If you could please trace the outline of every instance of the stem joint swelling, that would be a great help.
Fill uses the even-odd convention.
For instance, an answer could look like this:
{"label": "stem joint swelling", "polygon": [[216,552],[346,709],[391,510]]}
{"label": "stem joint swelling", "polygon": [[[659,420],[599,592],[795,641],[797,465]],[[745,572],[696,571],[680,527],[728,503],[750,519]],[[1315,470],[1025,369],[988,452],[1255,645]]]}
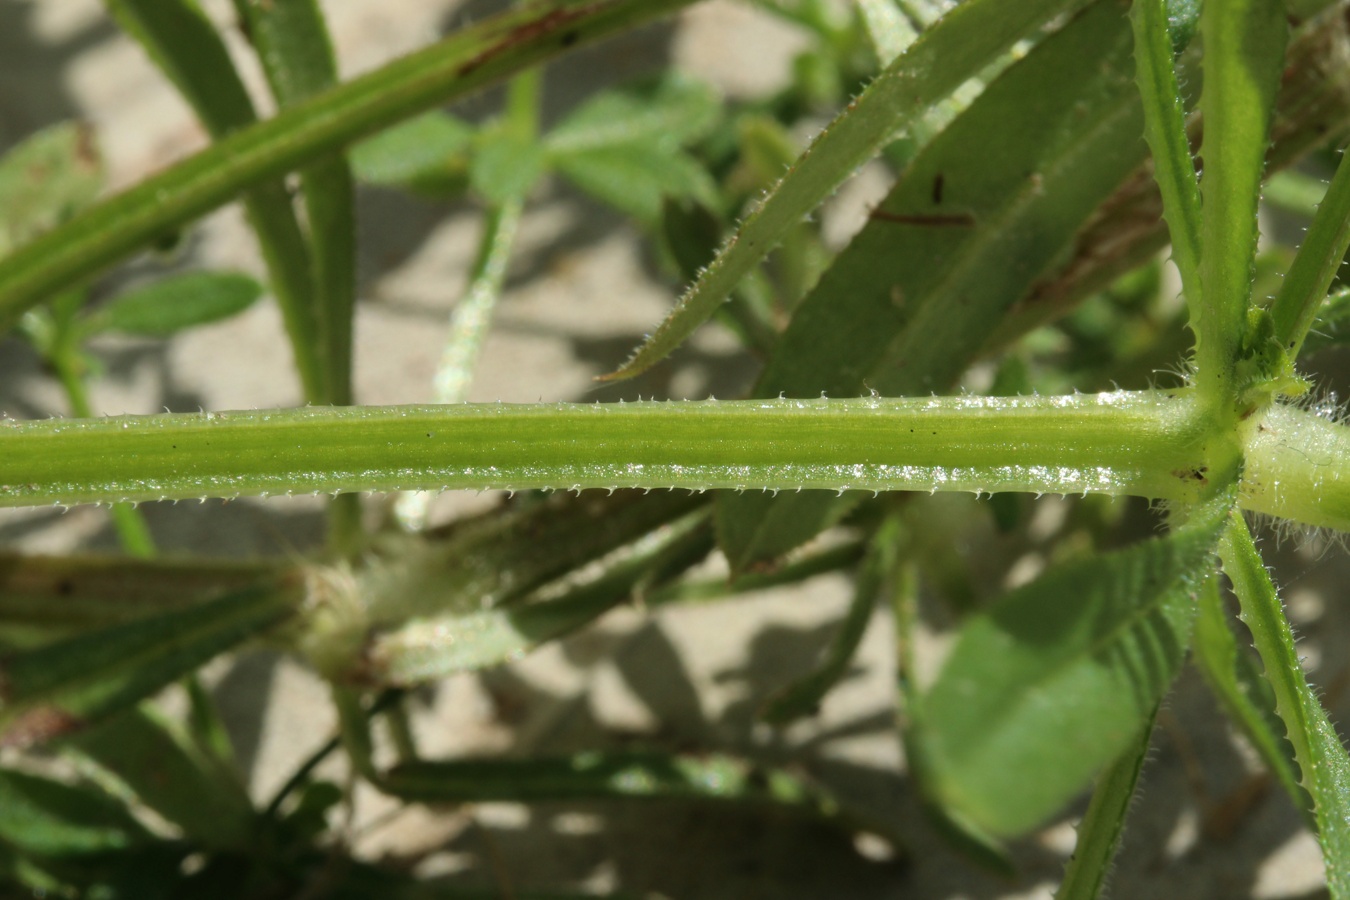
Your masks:
{"label": "stem joint swelling", "polygon": [[1350,439],[1347,430],[1315,414],[1277,403],[1251,415],[1230,432],[1211,420],[1193,389],[1060,396],[806,399],[601,405],[551,404],[317,408],[27,422],[3,420],[0,433],[0,505],[75,504],[289,493],[463,489],[603,488],[901,490],[1133,495],[1177,503],[1194,503],[1245,463],[1240,500],[1248,508],[1309,524],[1350,530]]}

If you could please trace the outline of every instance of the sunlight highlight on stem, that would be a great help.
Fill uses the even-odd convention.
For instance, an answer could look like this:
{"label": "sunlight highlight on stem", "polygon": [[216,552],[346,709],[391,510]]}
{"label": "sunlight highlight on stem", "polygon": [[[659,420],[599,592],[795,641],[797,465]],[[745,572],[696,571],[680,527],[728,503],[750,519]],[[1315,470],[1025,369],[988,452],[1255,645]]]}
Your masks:
{"label": "sunlight highlight on stem", "polygon": [[1205,483],[1205,426],[1196,419],[1189,393],[1111,392],[1102,394],[1037,397],[886,398],[673,402],[319,408],[122,417],[97,420],[0,421],[0,506],[105,502],[364,490],[653,488],[779,490],[820,489],[1129,494],[1189,501]]}

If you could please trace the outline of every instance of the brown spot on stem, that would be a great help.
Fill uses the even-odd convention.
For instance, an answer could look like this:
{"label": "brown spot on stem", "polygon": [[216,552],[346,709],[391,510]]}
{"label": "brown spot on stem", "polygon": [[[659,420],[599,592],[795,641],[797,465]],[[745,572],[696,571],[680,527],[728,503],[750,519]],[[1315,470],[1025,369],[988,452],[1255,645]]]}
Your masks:
{"label": "brown spot on stem", "polygon": [[588,18],[608,4],[601,2],[573,8],[553,10],[539,18],[515,26],[499,40],[460,66],[456,74],[462,77],[472,73],[500,55],[519,45],[547,36],[556,31],[567,30],[562,39],[563,46],[571,46],[579,40],[580,32],[575,29],[566,30],[574,23]]}

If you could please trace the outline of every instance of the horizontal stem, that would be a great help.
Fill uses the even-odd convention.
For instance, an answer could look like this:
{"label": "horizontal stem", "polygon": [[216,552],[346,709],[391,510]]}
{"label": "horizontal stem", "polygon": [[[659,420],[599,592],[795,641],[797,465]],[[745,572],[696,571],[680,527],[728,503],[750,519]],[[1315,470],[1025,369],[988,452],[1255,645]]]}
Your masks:
{"label": "horizontal stem", "polygon": [[1243,473],[1241,505],[1246,508],[1315,526],[1350,531],[1350,430],[1317,412],[1274,405],[1255,426],[1247,443],[1245,468]]}
{"label": "horizontal stem", "polygon": [[251,494],[459,489],[612,488],[901,490],[1126,494],[1186,500],[1204,479],[1205,433],[1188,394],[1146,391],[1048,397],[713,401],[606,404],[420,406],[247,411],[25,422],[0,419],[0,506],[226,497]]}

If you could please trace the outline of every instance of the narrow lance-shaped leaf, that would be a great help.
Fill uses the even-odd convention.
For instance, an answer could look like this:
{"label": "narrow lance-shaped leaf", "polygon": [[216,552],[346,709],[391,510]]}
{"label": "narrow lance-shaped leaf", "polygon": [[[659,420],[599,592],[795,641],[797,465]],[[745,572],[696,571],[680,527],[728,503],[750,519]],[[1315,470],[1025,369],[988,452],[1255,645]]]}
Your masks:
{"label": "narrow lance-shaped leaf", "polygon": [[1350,898],[1350,756],[1303,672],[1290,627],[1277,594],[1243,519],[1235,513],[1229,521],[1219,548],[1224,567],[1241,605],[1241,618],[1248,627],[1276,697],[1276,709],[1287,728],[1287,734],[1301,771],[1302,785],[1312,797],[1331,898],[1335,900]]}
{"label": "narrow lance-shaped leaf", "polygon": [[1274,321],[1275,337],[1290,359],[1297,357],[1313,324],[1322,312],[1330,288],[1350,246],[1350,169],[1343,154],[1337,170],[1320,203],[1291,266],[1270,309]]}
{"label": "narrow lance-shaped leaf", "polygon": [[1194,593],[1208,574],[1227,505],[1213,502],[1185,526],[1167,538],[1149,540],[1124,551],[1066,564],[1000,599],[988,611],[968,619],[936,681],[913,712],[911,745],[920,752],[914,764],[927,792],[954,817],[997,836],[1018,836],[1046,820],[1081,790],[1098,770],[1135,743],[1179,668],[1187,646],[1195,609]]}
{"label": "narrow lance-shaped leaf", "polygon": [[429,803],[504,801],[524,802],[682,799],[718,802],[740,806],[760,806],[791,811],[849,828],[860,828],[888,834],[842,809],[834,798],[816,786],[781,769],[763,766],[722,754],[674,755],[655,752],[630,751],[626,752],[582,752],[571,756],[519,760],[485,759],[416,762],[397,766],[378,780],[377,787],[404,800]]}
{"label": "narrow lance-shaped leaf", "polygon": [[204,664],[208,660],[286,619],[294,610],[294,597],[283,588],[246,590],[199,606],[72,637],[57,643],[7,656],[0,666],[0,744],[26,745],[79,729],[103,717],[129,707]]}
{"label": "narrow lance-shaped leaf", "polygon": [[343,147],[392,124],[459,97],[574,47],[647,21],[687,4],[689,0],[552,0],[504,12],[453,34],[440,42],[289,108],[271,119],[245,128],[123,193],[96,204],[64,226],[18,249],[0,264],[0,332],[10,328],[22,312],[61,289],[82,282],[170,230],[231,200],[242,190],[300,167],[322,152]]}
{"label": "narrow lance-shaped leaf", "polygon": [[1148,752],[1156,716],[1156,707],[1133,744],[1126,746],[1120,756],[1108,765],[1098,777],[1089,806],[1078,826],[1075,849],[1066,868],[1064,878],[1054,900],[1094,900],[1102,895],[1111,866],[1125,829],[1125,823]]}
{"label": "narrow lance-shaped leaf", "polygon": [[1028,0],[1011,5],[1000,0],[969,0],[954,8],[890,64],[819,137],[745,222],[675,309],[626,364],[606,378],[631,378],[664,358],[716,310],[754,266],[776,246],[783,234],[824,200],[906,122],[974,76],[993,58],[1054,16],[1082,5],[1078,0]]}
{"label": "narrow lance-shaped leaf", "polygon": [[130,813],[124,805],[108,794],[88,784],[72,785],[35,775],[9,770],[0,770],[0,844],[6,844],[23,852],[48,857],[60,857],[111,850],[121,850],[149,840],[151,835]]}
{"label": "narrow lance-shaped leaf", "polygon": [[[887,395],[924,395],[948,391],[985,346],[1003,317],[1072,246],[1083,223],[1141,162],[1145,156],[1138,93],[1132,81],[1131,38],[1125,10],[1109,3],[1089,7],[1004,72],[912,162],[901,179],[795,312],[755,388],[758,396],[855,396],[871,388]],[[718,525],[722,548],[737,571],[791,549],[846,512],[851,499],[811,495],[778,497],[718,497]],[[999,153],[988,153],[989,134],[999,134]]]}
{"label": "narrow lance-shaped leaf", "polygon": [[1174,43],[1170,30],[1166,0],[1140,0],[1130,6],[1135,46],[1136,75],[1144,113],[1145,135],[1152,153],[1155,179],[1162,195],[1164,211],[1172,241],[1172,257],[1180,273],[1183,290],[1194,317],[1201,307],[1200,248],[1201,213],[1199,188],[1186,130],[1185,115],[1174,65]]}
{"label": "narrow lance-shaped leaf", "polygon": [[12,629],[23,629],[48,637],[113,625],[214,599],[225,593],[276,580],[286,567],[272,562],[232,562],[172,559],[146,560],[104,556],[64,556],[0,555],[0,635]]}
{"label": "narrow lance-shaped leaf", "polygon": [[1269,683],[1247,662],[1252,650],[1239,648],[1215,581],[1202,591],[1193,641],[1193,658],[1229,719],[1239,728],[1280,783],[1289,797],[1305,816],[1309,826],[1315,828],[1311,799],[1301,785],[1292,749],[1284,735],[1285,728],[1275,711],[1274,696]]}
{"label": "narrow lance-shaped leaf", "polygon": [[174,724],[143,706],[125,712],[88,731],[76,734],[66,746],[111,773],[123,784],[131,789],[141,802],[183,830],[185,836],[212,849],[241,850],[250,844],[257,824],[251,802],[240,780],[231,772],[225,771],[199,747],[194,747]]}
{"label": "narrow lance-shaped leaf", "polygon": [[[356,285],[356,233],[353,178],[344,155],[334,153],[310,162],[301,172],[301,190],[307,214],[315,294],[311,303],[320,341],[326,402],[343,405],[351,403],[351,354]],[[274,97],[284,109],[336,85],[338,70],[322,13],[314,0],[290,0],[282,3],[235,0],[235,8],[247,25],[251,43],[256,48]]]}
{"label": "narrow lance-shaped leaf", "polygon": [[1280,0],[1205,0],[1201,16],[1201,30],[1205,52],[1201,109],[1204,117],[1201,242],[1201,286],[1203,301],[1193,325],[1197,337],[1196,382],[1203,396],[1221,404],[1235,387],[1232,374],[1246,330],[1257,238],[1257,208],[1275,100],[1282,71],[1287,34],[1284,7]]}
{"label": "narrow lance-shaped leaf", "polygon": [[1305,336],[1300,349],[1305,353],[1314,353],[1331,346],[1342,345],[1350,341],[1350,288],[1343,288],[1327,295],[1318,307],[1313,325]]}
{"label": "narrow lance-shaped leaf", "polygon": [[[121,26],[136,38],[183,95],[216,141],[257,122],[253,104],[218,33],[198,7],[191,3],[150,0],[109,0],[109,8]],[[250,222],[256,233],[285,324],[306,398],[317,403],[324,399],[322,367],[317,350],[317,323],[312,306],[314,286],[310,270],[310,254],[285,185],[279,180],[252,185],[244,199]]]}
{"label": "narrow lance-shaped leaf", "polygon": [[228,318],[245,310],[261,296],[262,288],[252,277],[239,273],[217,272],[192,272],[161,279],[147,286],[120,294],[81,325],[86,332],[110,330],[156,337],[165,337],[183,329]]}
{"label": "narrow lance-shaped leaf", "polygon": [[411,685],[461,672],[486,668],[517,659],[539,645],[576,630],[629,598],[651,567],[661,561],[668,549],[691,540],[707,554],[703,515],[696,515],[654,536],[599,577],[550,600],[527,599],[489,609],[479,609],[417,619],[371,637],[358,660],[354,660],[352,676],[374,684],[397,686]]}
{"label": "narrow lance-shaped leaf", "polygon": [[[685,494],[663,493],[649,497],[634,492],[558,494],[539,502],[459,521],[446,533],[435,531],[415,536],[386,536],[354,579],[345,572],[315,571],[317,590],[335,602],[312,604],[300,646],[320,672],[337,679],[362,668],[361,657],[387,631],[396,650],[403,625],[437,619],[468,637],[474,625],[481,626],[487,639],[480,651],[467,646],[451,648],[441,657],[449,662],[475,658],[485,666],[502,643],[520,638],[520,649],[532,645],[530,635],[569,619],[576,621],[587,609],[598,615],[601,601],[575,597],[514,620],[508,610],[532,591],[588,563],[600,559],[697,507],[698,499]],[[434,629],[420,630],[410,624],[406,633],[411,645],[421,644],[426,660],[437,660]],[[417,653],[415,647],[409,654],[409,669]]]}

